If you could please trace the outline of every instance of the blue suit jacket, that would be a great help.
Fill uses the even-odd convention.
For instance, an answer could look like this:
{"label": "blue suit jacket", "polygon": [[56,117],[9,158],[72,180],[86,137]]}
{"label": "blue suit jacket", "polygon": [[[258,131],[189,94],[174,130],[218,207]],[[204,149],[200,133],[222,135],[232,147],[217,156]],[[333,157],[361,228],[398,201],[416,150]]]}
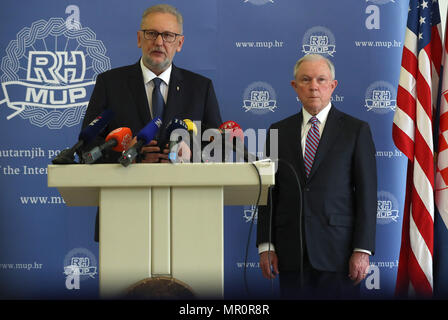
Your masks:
{"label": "blue suit jacket", "polygon": [[[368,124],[341,112],[333,106],[330,110],[309,177],[305,175],[300,137],[302,118],[301,112],[272,125],[269,129],[278,129],[278,158],[290,163],[296,172],[300,183],[301,197],[296,178],[291,169],[281,161],[278,164],[275,187],[272,199],[272,208],[271,239],[269,239],[269,206],[260,207],[257,234],[257,244],[271,241],[275,246],[279,261],[279,271],[298,271],[300,260],[299,205],[302,198],[303,219],[302,234],[305,240],[307,254],[311,265],[318,270],[327,271],[348,272],[348,262],[354,248],[375,251],[376,214],[377,202],[377,185],[375,149]],[[270,141],[266,142],[268,157]]]}
{"label": "blue suit jacket", "polygon": [[[94,89],[92,93],[83,123],[83,128],[106,109],[114,110],[114,117],[102,134],[88,146],[84,146],[83,151],[88,151],[94,146],[102,143],[109,132],[120,127],[127,127],[131,129],[134,136],[146,125],[152,120],[144,85],[140,62],[133,65],[115,68],[98,75]],[[222,121],[213,85],[211,80],[198,74],[177,67],[173,65],[170,80],[166,105],[164,111],[162,130],[159,136],[163,136],[163,127],[167,125],[172,118],[189,119],[195,121],[201,121],[205,126],[218,128]],[[101,162],[117,162],[119,154],[111,151],[105,154]]]}

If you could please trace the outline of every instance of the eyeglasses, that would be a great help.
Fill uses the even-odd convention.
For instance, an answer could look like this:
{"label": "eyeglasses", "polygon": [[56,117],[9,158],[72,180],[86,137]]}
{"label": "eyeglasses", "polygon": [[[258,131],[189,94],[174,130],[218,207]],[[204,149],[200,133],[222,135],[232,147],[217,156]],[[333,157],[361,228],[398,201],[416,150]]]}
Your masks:
{"label": "eyeglasses", "polygon": [[170,43],[174,42],[177,36],[181,36],[183,35],[167,31],[163,32],[158,32],[154,30],[139,30],[142,31],[146,40],[155,40],[157,39],[159,35],[161,35],[164,42],[166,42]]}

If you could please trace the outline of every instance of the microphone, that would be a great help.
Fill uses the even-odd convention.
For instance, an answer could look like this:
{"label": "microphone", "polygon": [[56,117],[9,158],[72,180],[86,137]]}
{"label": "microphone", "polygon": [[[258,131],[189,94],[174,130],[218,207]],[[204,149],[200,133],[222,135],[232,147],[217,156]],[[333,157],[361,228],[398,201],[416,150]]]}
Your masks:
{"label": "microphone", "polygon": [[119,160],[122,165],[126,167],[134,161],[138,155],[142,147],[147,144],[152,140],[153,140],[160,128],[162,124],[160,117],[156,117],[142,129],[140,131],[137,135],[137,142],[131,147],[127,150],[123,152]]}
{"label": "microphone", "polygon": [[183,120],[187,126],[187,128],[188,132],[193,133],[191,134],[197,135],[197,130],[198,132],[196,124],[190,119],[185,119]]}
{"label": "microphone", "polygon": [[132,132],[130,128],[125,127],[121,127],[114,130],[109,133],[106,138],[104,144],[94,147],[91,151],[87,152],[82,155],[85,164],[89,164],[93,163],[97,160],[102,157],[103,153],[101,152],[108,149],[118,152],[122,152],[127,149],[129,145],[132,140]]}
{"label": "microphone", "polygon": [[224,131],[226,130],[230,131],[231,139],[237,137],[242,141],[244,142],[244,134],[241,128],[241,126],[234,121],[232,121],[230,120],[223,123],[218,128]]}
{"label": "microphone", "polygon": [[189,134],[190,142],[192,157],[192,162],[201,162],[201,150],[202,152],[201,144],[201,138],[197,135],[198,131],[196,124],[190,119],[184,119],[183,121],[186,123],[188,132]]}
{"label": "microphone", "polygon": [[178,129],[182,129],[186,131],[188,130],[188,127],[186,123],[182,120],[175,118],[173,118],[169,123],[167,126],[166,131],[166,137],[169,137],[169,144],[168,151],[169,149],[168,159],[172,162],[176,162],[177,158],[177,152],[178,150],[177,145],[179,141],[180,136],[176,135],[175,137],[171,137],[173,131]]}
{"label": "microphone", "polygon": [[109,109],[106,109],[83,129],[79,134],[78,141],[72,148],[63,150],[59,155],[55,157],[52,161],[53,164],[75,164],[74,155],[76,151],[84,145],[89,143],[100,133],[104,130],[107,125],[112,119],[114,115],[113,111]]}
{"label": "microphone", "polygon": [[[234,121],[229,120],[223,123],[218,127],[223,133],[224,145],[224,149],[227,150],[230,148],[235,152],[237,156],[241,157],[242,154],[244,162],[258,161],[257,157],[251,153],[249,153],[244,143],[244,134],[242,130],[240,125]],[[238,143],[236,140],[237,137],[242,143]],[[226,137],[230,134],[229,138]],[[250,160],[249,158],[253,159],[255,160]]]}

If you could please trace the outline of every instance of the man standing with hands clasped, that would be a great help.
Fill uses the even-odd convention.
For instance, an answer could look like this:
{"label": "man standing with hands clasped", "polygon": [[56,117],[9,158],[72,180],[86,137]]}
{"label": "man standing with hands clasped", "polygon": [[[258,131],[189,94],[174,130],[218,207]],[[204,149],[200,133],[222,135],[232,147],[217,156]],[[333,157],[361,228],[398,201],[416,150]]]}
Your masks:
{"label": "man standing with hands clasped", "polygon": [[[369,265],[369,256],[374,254],[375,247],[377,192],[377,180],[374,144],[368,124],[336,109],[331,102],[331,96],[337,85],[334,67],[331,61],[318,54],[311,54],[299,59],[294,68],[294,80],[290,83],[304,106],[299,113],[271,125],[270,129],[278,129],[278,166],[276,174],[276,184],[267,206],[260,207],[257,234],[257,244],[260,255],[260,267],[265,278],[272,279],[279,275],[281,294],[283,298],[324,299],[358,298],[360,283],[366,277]],[[266,141],[267,149],[271,145]],[[297,173],[298,181],[293,171]]]}

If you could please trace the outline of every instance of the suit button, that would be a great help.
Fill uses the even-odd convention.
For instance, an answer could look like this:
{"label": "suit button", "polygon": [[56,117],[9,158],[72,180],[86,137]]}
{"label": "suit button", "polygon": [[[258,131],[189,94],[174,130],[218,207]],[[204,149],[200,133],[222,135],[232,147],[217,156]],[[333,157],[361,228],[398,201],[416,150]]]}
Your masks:
{"label": "suit button", "polygon": [[304,190],[305,192],[309,192],[311,190],[307,187],[305,187]]}

